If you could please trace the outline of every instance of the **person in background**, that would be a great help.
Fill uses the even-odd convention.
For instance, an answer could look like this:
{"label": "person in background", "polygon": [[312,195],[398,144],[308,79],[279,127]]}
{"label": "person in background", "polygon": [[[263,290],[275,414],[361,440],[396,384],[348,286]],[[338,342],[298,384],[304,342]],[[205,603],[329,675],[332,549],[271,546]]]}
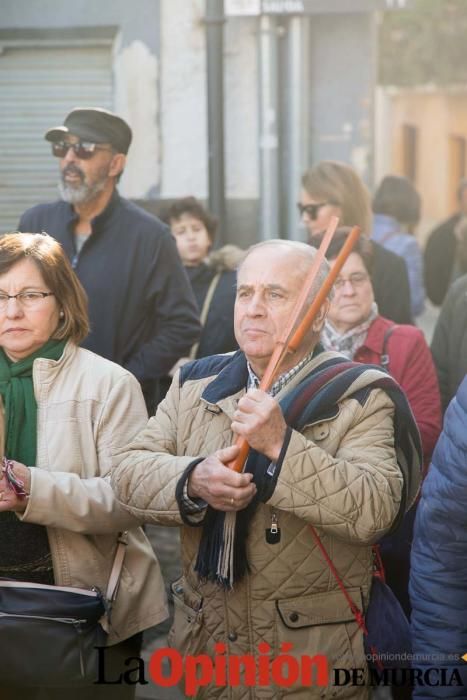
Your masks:
{"label": "person in background", "polygon": [[[120,532],[128,530],[124,567],[113,609],[106,653],[110,672],[118,677],[125,669],[125,658],[139,655],[143,630],[167,618],[164,587],[158,563],[136,517],[132,516],[117,503],[110,484],[112,452],[133,438],[147,423],[147,413],[139,384],[131,373],[115,364],[79,346],[89,329],[86,295],[59,243],[47,234],[12,233],[0,238],[0,395],[5,408],[5,455],[13,464],[14,477],[23,481],[27,497],[21,499],[9,488],[2,472],[0,480],[0,578],[41,584],[106,589]],[[3,685],[0,677],[0,700],[133,700],[135,685],[95,685],[79,688],[21,688],[21,677],[14,688]]]}
{"label": "person in background", "polygon": [[[390,373],[405,392],[419,429],[422,443],[424,466],[426,470],[441,429],[441,406],[437,377],[430,351],[421,330],[411,325],[397,325],[380,315],[375,299],[371,280],[372,248],[370,241],[360,238],[335,281],[333,296],[321,336],[321,342],[325,349],[340,352],[349,359],[367,364],[380,365]],[[411,508],[400,530],[382,545],[382,557],[386,570],[388,583],[394,591],[406,612],[410,613],[408,589],[411,535],[415,510]],[[349,229],[338,229],[328,249],[327,257],[332,265],[348,237]]]}
{"label": "person in background", "polygon": [[419,194],[408,178],[388,174],[381,182],[374,196],[372,205],[374,216],[372,239],[403,258],[407,267],[410,289],[412,314],[414,318],[421,314],[424,310],[425,304],[425,293],[423,271],[423,256],[419,245],[414,235],[414,230],[420,219],[421,199]]}
{"label": "person in background", "polygon": [[218,222],[202,205],[195,197],[186,197],[173,202],[168,211],[165,218],[169,225],[176,242],[178,251],[192,286],[201,316],[202,330],[200,340],[191,348],[190,359],[233,351],[238,348],[234,333],[233,318],[236,289],[236,269],[244,253],[236,246],[228,245],[210,253],[215,238]]}
{"label": "person in background", "polygon": [[105,110],[96,108],[77,108],[68,113],[63,125],[48,130],[44,137],[51,143],[52,155],[59,159],[61,201],[37,205],[23,214],[19,224],[19,231],[46,231],[61,243],[88,296],[91,333],[83,341],[83,346],[119,364],[134,374],[141,384],[149,412],[153,413],[158,400],[158,380],[166,374],[178,359],[187,353],[199,336],[199,323],[196,303],[173,240],[167,227],[158,219],[120,195],[117,189],[117,183],[123,171],[132,137],[131,129],[121,117]]}
{"label": "person in background", "polygon": [[463,216],[467,216],[467,179],[462,179],[458,186],[457,197],[459,205],[458,211],[440,224],[430,233],[425,248],[424,259],[425,284],[428,297],[436,305],[442,305],[451,283],[460,276],[467,272],[467,264],[458,262],[456,254],[458,245],[458,239],[456,235],[456,227]]}
{"label": "person in background", "polygon": [[[351,167],[344,163],[332,161],[321,161],[302,175],[302,188],[298,207],[303,223],[308,229],[310,240],[319,240],[330,221],[332,215],[339,217],[341,227],[359,225],[364,236],[370,237],[373,229],[372,221],[371,200],[369,192],[361,179]],[[401,257],[386,249],[377,242],[372,241],[373,255],[372,279],[375,297],[382,315],[398,323],[412,323],[409,280],[405,264]]]}
{"label": "person in background", "polygon": [[467,684],[467,666],[463,658],[467,648],[467,588],[465,584],[467,575],[467,376],[461,383],[445,414],[443,431],[436,446],[428,474],[423,485],[415,524],[411,563],[410,594],[412,605],[412,616],[411,620],[413,653],[417,655],[414,665],[423,671],[431,667],[445,668],[447,683],[455,671],[457,678],[451,685],[432,687],[428,684],[414,687],[414,697],[425,700],[431,698],[457,698],[465,700]]}
{"label": "person in background", "polygon": [[431,349],[438,376],[442,402],[443,411],[445,411],[467,373],[467,273],[455,281],[449,289],[442,306],[435,327],[431,345]]}

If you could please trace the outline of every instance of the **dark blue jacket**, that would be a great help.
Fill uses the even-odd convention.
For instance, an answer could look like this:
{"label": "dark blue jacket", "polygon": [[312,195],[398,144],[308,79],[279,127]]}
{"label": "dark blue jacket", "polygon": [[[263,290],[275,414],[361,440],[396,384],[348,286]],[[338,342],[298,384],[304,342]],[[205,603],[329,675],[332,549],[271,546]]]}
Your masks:
{"label": "dark blue jacket", "polygon": [[77,217],[72,207],[63,201],[38,205],[24,213],[19,224],[19,230],[26,232],[46,231],[61,243],[88,295],[91,332],[83,346],[123,366],[136,376],[149,396],[154,380],[166,374],[180,357],[187,355],[191,346],[199,337],[199,324],[196,303],[169,229],[157,218],[119,195],[116,190],[107,207],[92,223],[92,233],[77,256],[73,228]]}
{"label": "dark blue jacket", "polygon": [[[225,269],[220,272],[220,277],[210,304],[206,321],[202,331],[196,358],[201,358],[210,355],[228,353],[238,348],[234,333],[234,308],[236,293],[236,271]],[[196,267],[186,268],[199,309],[201,311],[210,285],[218,270],[208,267],[205,263]]]}
{"label": "dark blue jacket", "polygon": [[458,670],[465,686],[439,687],[417,687],[414,692],[414,698],[467,698],[467,664],[458,658],[467,653],[467,376],[448,407],[445,417],[444,428],[433,454],[432,463],[424,483],[416,519],[412,552],[410,588],[412,616],[413,652],[422,656],[413,663],[418,668],[441,667]]}

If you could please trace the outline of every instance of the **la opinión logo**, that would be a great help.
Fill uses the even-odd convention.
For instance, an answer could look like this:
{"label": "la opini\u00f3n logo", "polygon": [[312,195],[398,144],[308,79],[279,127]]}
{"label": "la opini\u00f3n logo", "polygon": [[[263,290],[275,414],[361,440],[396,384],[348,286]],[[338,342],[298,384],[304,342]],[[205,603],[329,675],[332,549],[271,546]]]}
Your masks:
{"label": "la opini\u00f3n logo", "polygon": [[[257,655],[226,655],[227,645],[217,642],[214,646],[215,656],[205,654],[184,656],[173,648],[161,648],[151,655],[148,666],[148,673],[154,684],[166,688],[175,686],[183,681],[186,697],[195,697],[200,687],[212,685],[219,687],[269,687],[274,684],[281,687],[289,687],[296,684],[306,687],[314,686],[324,687],[328,685],[329,677],[328,661],[326,656],[318,654],[313,656],[303,655],[296,658],[289,653],[294,646],[290,643],[282,643],[280,654],[274,658],[270,656],[271,648],[267,643],[259,643]],[[96,647],[98,651],[98,676],[96,684],[147,684],[144,660],[139,657],[130,657],[124,661],[129,668],[116,678],[109,678],[106,674],[105,661],[106,647]],[[167,662],[170,669],[167,673]]]}
{"label": "la opini\u00f3n logo", "polygon": [[[413,686],[464,686],[461,675],[456,667],[394,668],[390,667],[381,671],[363,668],[329,668],[328,658],[323,654],[294,656],[290,653],[293,647],[292,643],[281,643],[281,654],[275,657],[270,656],[271,647],[265,642],[258,644],[258,654],[232,655],[227,654],[227,644],[215,643],[213,657],[206,654],[184,656],[174,648],[160,648],[151,655],[148,665],[149,676],[154,684],[160,687],[169,688],[183,683],[186,697],[195,697],[200,688],[211,685],[218,687],[300,687],[385,686],[394,687],[406,685]],[[127,669],[115,677],[108,677],[105,657],[108,647],[96,647],[98,654],[98,675],[95,685],[125,685],[147,684],[145,662],[141,657],[128,657],[124,662]]]}

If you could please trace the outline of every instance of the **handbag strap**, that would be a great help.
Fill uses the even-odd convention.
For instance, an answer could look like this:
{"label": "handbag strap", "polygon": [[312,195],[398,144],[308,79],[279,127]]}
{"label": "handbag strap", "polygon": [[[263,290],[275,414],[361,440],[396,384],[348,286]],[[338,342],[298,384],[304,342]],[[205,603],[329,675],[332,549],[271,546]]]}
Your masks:
{"label": "handbag strap", "polygon": [[387,346],[389,339],[394,331],[399,327],[395,324],[385,330],[380,358],[380,365],[385,370],[389,371],[389,356],[387,352]]}
{"label": "handbag strap", "polygon": [[114,602],[117,592],[126,551],[126,547],[128,543],[127,538],[128,533],[125,531],[119,534],[117,539],[118,543],[108,583],[106,594],[106,600],[109,602]]}
{"label": "handbag strap", "polygon": [[[205,326],[210,307],[213,297],[221,276],[219,271],[213,278],[208,288],[201,312],[200,317],[200,323],[203,328]],[[199,341],[192,346],[189,355],[190,359],[195,359],[199,346]]]}
{"label": "handbag strap", "polygon": [[[327,563],[343,594],[355,619],[355,621],[362,631],[368,638],[368,630],[365,621],[365,617],[360,609],[354,602],[350,596],[342,580],[327,551],[313,525],[309,526],[314,539]],[[378,547],[373,546],[373,556],[376,556],[376,562],[378,566],[378,570],[376,574],[384,581],[384,567]],[[384,665],[379,657],[378,651],[375,646],[371,643],[370,650],[375,660],[376,665],[381,672],[384,668]]]}

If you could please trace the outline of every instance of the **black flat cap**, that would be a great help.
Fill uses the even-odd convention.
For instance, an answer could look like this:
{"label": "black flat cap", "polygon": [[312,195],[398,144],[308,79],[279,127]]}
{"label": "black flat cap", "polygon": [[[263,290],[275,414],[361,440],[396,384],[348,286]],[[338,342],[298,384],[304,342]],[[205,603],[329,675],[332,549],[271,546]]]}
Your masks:
{"label": "black flat cap", "polygon": [[69,133],[87,141],[97,143],[109,143],[120,153],[127,154],[132,138],[132,133],[130,127],[122,118],[107,110],[98,108],[74,108],[66,117],[63,125],[48,130],[45,135],[45,139],[52,142],[59,141]]}

